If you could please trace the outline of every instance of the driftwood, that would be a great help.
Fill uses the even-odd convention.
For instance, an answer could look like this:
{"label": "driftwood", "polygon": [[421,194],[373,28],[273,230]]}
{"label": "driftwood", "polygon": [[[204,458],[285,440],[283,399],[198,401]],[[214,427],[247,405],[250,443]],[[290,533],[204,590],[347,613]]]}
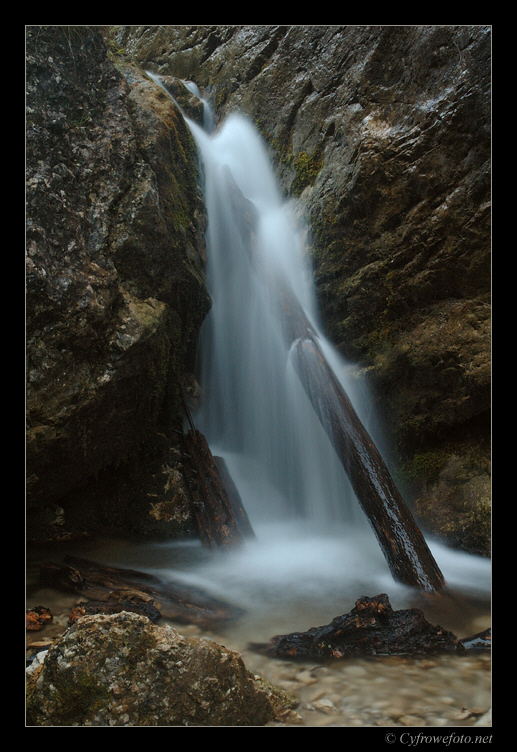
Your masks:
{"label": "driftwood", "polygon": [[254,222],[252,209],[235,184],[231,174],[226,172],[229,194],[239,215],[248,218],[240,230],[248,250],[250,261],[270,294],[272,305],[276,306],[287,349],[291,352],[292,363],[313,407],[331,442],[349,478],[357,498],[373,529],[395,580],[407,585],[431,592],[442,589],[444,578],[427,545],[425,540],[412,515],[401,496],[376,446],[357,415],[344,389],[325,358],[316,333],[288,282],[277,270],[267,269],[258,261],[254,248]]}
{"label": "driftwood", "polygon": [[[77,557],[65,556],[65,567],[52,563],[43,564],[40,568],[40,578],[43,583],[64,590],[80,594],[92,602],[136,604],[135,611],[147,605],[148,614],[156,618],[155,609],[164,618],[184,624],[196,624],[203,627],[214,628],[232,622],[242,615],[242,610],[215,598],[197,588],[178,583],[164,582],[152,575],[134,570],[111,567]],[[105,606],[106,610],[117,606]]]}
{"label": "driftwood", "polygon": [[252,648],[270,657],[279,658],[320,659],[339,659],[353,657],[383,655],[425,655],[449,652],[463,653],[467,650],[487,648],[490,641],[486,634],[477,636],[476,644],[472,645],[472,640],[458,640],[453,633],[427,622],[422,611],[416,608],[394,611],[386,594],[381,594],[372,598],[364,596],[356,601],[355,608],[347,614],[337,617],[328,625],[309,629],[305,632],[297,632],[273,637],[268,645],[252,644]]}

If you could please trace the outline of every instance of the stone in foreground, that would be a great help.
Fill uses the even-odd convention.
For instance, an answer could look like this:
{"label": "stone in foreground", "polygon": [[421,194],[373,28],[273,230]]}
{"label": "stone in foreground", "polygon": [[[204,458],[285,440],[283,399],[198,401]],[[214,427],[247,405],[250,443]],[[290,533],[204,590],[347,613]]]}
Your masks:
{"label": "stone in foreground", "polygon": [[157,626],[143,616],[125,612],[121,614],[87,616],[78,620],[48,652],[42,665],[29,680],[29,697],[27,707],[28,726],[261,726],[275,718],[275,697],[258,682],[245,666],[239,654],[209,640],[187,638],[169,626]]}

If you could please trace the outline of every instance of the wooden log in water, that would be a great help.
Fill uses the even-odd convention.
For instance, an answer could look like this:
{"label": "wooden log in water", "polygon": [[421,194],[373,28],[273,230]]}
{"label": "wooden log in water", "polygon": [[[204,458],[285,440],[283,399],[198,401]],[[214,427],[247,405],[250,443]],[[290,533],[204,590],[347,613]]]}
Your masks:
{"label": "wooden log in water", "polygon": [[293,364],[315,411],[329,438],[349,478],[357,498],[373,529],[395,580],[430,592],[442,589],[444,585],[444,578],[414,518],[398,490],[376,446],[354,410],[346,393],[325,359],[316,340],[299,340],[294,345],[292,354]]}
{"label": "wooden log in water", "polygon": [[79,594],[92,602],[114,603],[123,602],[138,604],[148,604],[151,612],[158,611],[162,617],[183,624],[195,624],[204,628],[217,628],[238,619],[243,614],[242,610],[211,596],[198,588],[178,582],[164,581],[148,573],[105,565],[79,557],[66,556],[64,566],[49,562],[40,566],[40,579],[44,584]]}
{"label": "wooden log in water", "polygon": [[247,248],[250,261],[269,293],[272,307],[277,309],[279,324],[282,328],[287,349],[291,351],[293,365],[314,409],[328,436],[349,478],[357,498],[373,529],[395,580],[407,585],[431,592],[442,589],[444,585],[444,578],[419,528],[405,503],[373,441],[360,420],[348,397],[322,352],[316,331],[310,322],[284,274],[277,269],[268,268],[259,260],[254,248],[256,218],[251,204],[241,193],[228,170],[224,173],[230,189],[229,194],[236,213],[246,219],[239,228]]}

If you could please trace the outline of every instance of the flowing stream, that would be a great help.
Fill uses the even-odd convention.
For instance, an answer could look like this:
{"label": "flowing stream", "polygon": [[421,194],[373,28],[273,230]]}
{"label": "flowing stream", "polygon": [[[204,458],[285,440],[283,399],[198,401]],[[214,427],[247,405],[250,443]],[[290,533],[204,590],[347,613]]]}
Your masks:
{"label": "flowing stream", "polygon": [[[253,250],[262,267],[286,274],[337,375],[342,382],[361,420],[380,444],[365,387],[352,377],[349,367],[320,333],[310,266],[305,250],[305,229],[279,190],[265,145],[249,121],[240,115],[230,115],[216,131],[212,125],[206,130],[187,119],[200,151],[208,216],[208,285],[214,303],[201,332],[199,358],[202,399],[193,421],[206,436],[214,455],[224,456],[257,537],[238,551],[207,552],[196,542],[119,544],[109,541],[92,553],[86,543],[83,554],[114,565],[134,567],[176,580],[189,581],[246,610],[245,618],[213,638],[244,652],[249,641],[266,642],[275,634],[303,630],[328,623],[335,616],[348,612],[360,596],[388,592],[393,608],[423,607],[427,619],[464,637],[489,626],[491,573],[489,560],[452,550],[432,540],[427,541],[454,597],[435,602],[394,581],[374,534],[353,493],[349,481],[294,372],[268,295],[249,258],[240,230],[243,218],[232,214],[231,182],[221,177],[229,172],[245,198],[253,204],[258,221]],[[437,681],[441,709],[452,675],[462,688],[448,705],[472,706],[490,703],[486,662],[482,666],[481,689],[471,677],[480,675],[477,663],[461,681],[461,669],[445,657]],[[376,696],[373,681],[393,670],[399,679],[386,679],[384,699],[389,699],[403,674],[388,661],[381,666],[359,661],[351,662],[365,678],[364,707]],[[350,694],[350,665],[320,670],[330,672],[335,692],[334,704]],[[272,663],[251,653],[244,659],[275,682],[287,662]],[[346,720],[323,711],[315,724],[348,725]],[[445,714],[436,724],[456,722]],[[317,678],[302,685],[313,691]],[[375,716],[356,725],[375,723]],[[414,676],[415,688],[422,683]]]}

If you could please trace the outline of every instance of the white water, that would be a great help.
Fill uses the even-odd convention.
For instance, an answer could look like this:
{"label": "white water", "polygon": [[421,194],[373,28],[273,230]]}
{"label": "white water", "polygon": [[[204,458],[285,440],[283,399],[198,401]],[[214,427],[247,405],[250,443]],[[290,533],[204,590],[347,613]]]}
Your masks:
{"label": "white water", "polygon": [[[185,578],[267,618],[287,610],[287,602],[302,604],[306,613],[314,610],[329,619],[350,609],[360,595],[389,592],[393,604],[410,599],[409,590],[394,582],[375,537],[355,497],[346,476],[290,364],[278,322],[270,308],[269,298],[253,268],[239,231],[240,218],[232,214],[227,181],[221,178],[227,168],[245,197],[254,204],[259,220],[256,248],[262,267],[269,265],[285,273],[316,332],[319,328],[310,268],[304,252],[304,228],[298,227],[289,203],[281,196],[264,143],[246,118],[232,114],[216,132],[208,132],[186,119],[197,142],[204,168],[204,184],[208,216],[207,244],[208,260],[208,284],[214,304],[201,332],[200,351],[202,403],[193,420],[209,441],[213,454],[224,457],[258,538],[241,551],[205,556],[196,553],[194,566],[175,566],[158,558],[160,564],[146,566],[174,578]],[[490,564],[487,560],[453,551],[430,541],[430,547],[450,587],[485,599],[490,591]],[[347,365],[320,334],[322,346],[358,413],[374,436],[369,420],[370,404],[358,384],[349,377]],[[311,623],[291,624],[291,629],[311,627]],[[169,546],[157,548],[169,556]]]}
{"label": "white water", "polygon": [[208,440],[214,453],[223,455],[245,500],[245,505],[252,521],[307,519],[314,529],[326,529],[338,522],[361,526],[361,515],[343,470],[290,364],[279,321],[271,310],[269,294],[255,272],[239,230],[240,218],[232,215],[231,189],[224,178],[224,170],[228,169],[245,197],[253,202],[258,214],[258,229],[254,252],[261,268],[279,268],[290,282],[309,319],[317,326],[310,272],[303,253],[303,234],[297,229],[289,204],[282,200],[263,144],[249,122],[234,114],[211,138],[191,123],[205,165],[205,191],[208,214],[207,250],[208,254],[208,285],[214,302],[203,328],[200,341],[202,405],[194,420]]}

